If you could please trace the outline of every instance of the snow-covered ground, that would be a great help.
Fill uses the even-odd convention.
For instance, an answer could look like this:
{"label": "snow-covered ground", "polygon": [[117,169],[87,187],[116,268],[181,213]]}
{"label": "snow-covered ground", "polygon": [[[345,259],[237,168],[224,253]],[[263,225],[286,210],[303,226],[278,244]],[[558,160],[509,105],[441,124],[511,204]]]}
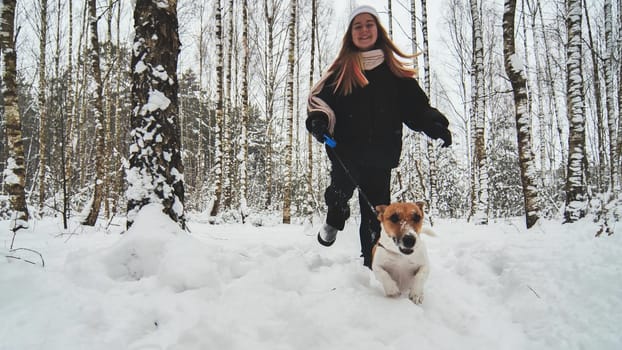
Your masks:
{"label": "snow-covered ground", "polygon": [[0,226],[0,350],[146,349],[482,349],[622,349],[622,230],[619,224],[613,236],[594,238],[597,227],[588,220],[570,226],[548,221],[527,232],[523,227],[522,219],[494,222],[487,226],[476,226],[460,221],[438,221],[435,227],[438,237],[424,236],[432,265],[422,306],[413,305],[405,296],[394,300],[383,295],[382,287],[360,261],[356,220],[351,220],[333,247],[325,248],[316,243],[316,227],[297,225],[211,225],[197,218],[189,222],[192,234],[183,233],[152,207],[143,209],[131,230],[120,236],[121,225],[108,229],[74,226],[64,234],[59,222],[51,219],[35,222],[29,231],[20,233],[14,245],[40,251],[46,264],[42,269],[39,256],[24,250],[14,254],[33,261],[36,265],[6,257],[11,240],[6,220]]}

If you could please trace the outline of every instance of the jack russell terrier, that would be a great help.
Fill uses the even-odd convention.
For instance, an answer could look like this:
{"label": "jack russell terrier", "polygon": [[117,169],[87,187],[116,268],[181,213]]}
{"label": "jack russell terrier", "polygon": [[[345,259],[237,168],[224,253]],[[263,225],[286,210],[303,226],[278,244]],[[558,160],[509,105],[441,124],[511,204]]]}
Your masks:
{"label": "jack russell terrier", "polygon": [[423,292],[424,284],[429,274],[429,263],[426,249],[423,241],[420,237],[421,232],[434,236],[434,232],[428,228],[423,229],[424,210],[423,212],[424,202],[414,203],[395,203],[388,205],[380,205],[376,207],[381,225],[381,236],[372,251],[372,269],[379,282],[383,285],[386,296],[396,297],[409,290],[409,299],[416,304],[421,304],[423,300]]}

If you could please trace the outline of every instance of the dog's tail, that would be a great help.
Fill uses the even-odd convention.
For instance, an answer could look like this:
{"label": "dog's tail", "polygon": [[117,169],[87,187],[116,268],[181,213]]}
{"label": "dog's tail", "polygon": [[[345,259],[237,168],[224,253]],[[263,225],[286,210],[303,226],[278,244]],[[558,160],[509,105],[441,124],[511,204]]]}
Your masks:
{"label": "dog's tail", "polygon": [[424,226],[426,227],[423,227],[420,233],[425,234],[426,234],[433,237],[437,237],[437,235],[434,230],[430,227],[428,226]]}

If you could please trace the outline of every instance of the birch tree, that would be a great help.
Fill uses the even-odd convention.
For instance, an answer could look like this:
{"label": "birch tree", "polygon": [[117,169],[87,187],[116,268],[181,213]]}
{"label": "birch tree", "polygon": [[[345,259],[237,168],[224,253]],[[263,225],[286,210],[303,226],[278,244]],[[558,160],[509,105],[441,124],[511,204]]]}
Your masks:
{"label": "birch tree", "polygon": [[[429,139],[426,141],[427,145],[429,164],[429,196],[430,218],[437,216],[438,193],[437,184],[438,177],[437,172],[437,151],[434,147],[434,143]],[[429,48],[427,6],[427,0],[421,0],[421,12],[422,10],[421,21],[422,33],[424,78],[423,80],[424,89],[427,95],[431,97],[431,82]]]}
{"label": "birch tree", "polygon": [[93,106],[93,113],[96,125],[95,128],[95,172],[93,197],[89,213],[83,224],[92,226],[96,223],[100,210],[104,194],[105,175],[106,173],[105,167],[106,161],[105,154],[105,133],[106,125],[103,103],[103,85],[100,64],[100,50],[98,30],[97,0],[88,0],[90,36],[91,46],[89,53],[93,83],[90,87],[89,97]]}
{"label": "birch tree", "polygon": [[612,5],[611,0],[604,0],[605,32],[605,41],[606,49],[604,66],[605,86],[605,98],[608,123],[609,153],[609,190],[619,189],[618,185],[618,181],[619,166],[616,162],[616,158],[617,154],[616,149],[615,108],[615,100],[616,94],[614,85],[615,83],[615,72],[616,68],[615,61],[615,49],[613,39],[613,14],[611,9]]}
{"label": "birch tree", "polygon": [[[607,132],[605,117],[602,106],[601,81],[601,77],[600,73],[601,67],[601,62],[597,46],[592,33],[592,29],[590,21],[590,17],[587,12],[586,6],[585,9],[586,27],[588,31],[588,36],[592,65],[593,82],[594,86],[593,91],[595,103],[596,117],[597,121],[596,125],[598,157],[599,161],[599,165],[597,169],[598,177],[597,183],[599,192],[603,190],[603,173],[611,173],[606,169],[606,158],[607,160],[605,149],[606,145],[605,141]],[[584,6],[587,0],[583,0]]]}
{"label": "birch tree", "polygon": [[233,125],[232,117],[234,112],[231,85],[232,87],[232,58],[234,50],[234,43],[233,39],[236,31],[234,27],[234,5],[233,0],[229,0],[228,10],[229,18],[227,36],[228,48],[227,55],[225,60],[226,64],[225,66],[226,70],[224,93],[224,109],[221,133],[222,133],[222,160],[223,178],[222,208],[228,210],[232,208],[232,193],[233,167],[233,157],[232,152],[233,148],[231,136],[231,129]]}
{"label": "birch tree", "polygon": [[216,108],[216,120],[214,133],[215,135],[214,146],[215,150],[214,161],[214,197],[213,204],[210,215],[215,216],[219,211],[221,204],[223,192],[223,152],[221,132],[223,127],[224,119],[224,88],[223,84],[224,78],[224,68],[223,64],[224,60],[223,39],[224,38],[223,31],[222,8],[222,0],[218,0],[216,4],[215,18],[216,24],[216,46],[217,50],[216,81],[216,93],[217,97]]}
{"label": "birch tree", "polygon": [[565,222],[574,222],[586,215],[586,196],[584,178],[585,120],[585,111],[583,95],[582,54],[582,7],[581,0],[566,0],[566,6],[567,16],[566,20],[567,32],[566,64],[567,74],[567,111],[569,123],[569,154],[567,167],[566,192],[566,207],[564,213]]}
{"label": "birch tree", "polygon": [[242,36],[243,54],[242,77],[242,126],[240,152],[240,188],[239,192],[240,200],[240,211],[242,215],[242,219],[249,215],[247,200],[247,184],[248,176],[247,172],[248,164],[248,126],[250,109],[249,96],[249,70],[250,54],[249,41],[248,0],[242,0]]}
{"label": "birch tree", "polygon": [[265,161],[266,167],[265,171],[266,175],[265,198],[265,208],[269,208],[272,204],[272,198],[274,178],[273,169],[273,146],[272,138],[274,133],[272,125],[275,115],[275,98],[277,87],[277,66],[275,58],[275,32],[277,23],[276,19],[280,6],[279,2],[272,0],[263,0],[264,7],[263,12],[264,18],[266,46],[264,51],[263,66],[264,74],[263,78],[264,98],[264,104],[266,119],[266,129],[265,133],[267,141],[265,145]]}
{"label": "birch tree", "polygon": [[47,110],[46,91],[47,87],[46,70],[46,58],[47,36],[48,21],[47,20],[47,11],[48,5],[47,0],[40,0],[40,7],[39,60],[38,73],[39,81],[38,101],[39,115],[39,175],[38,179],[39,183],[39,212],[42,214],[45,200],[46,178],[46,163],[47,125]]}
{"label": "birch tree", "polygon": [[20,112],[18,106],[17,86],[16,77],[17,71],[16,67],[17,55],[15,50],[14,29],[16,0],[4,0],[0,3],[1,13],[0,42],[3,56],[4,68],[2,77],[3,86],[4,113],[6,124],[6,136],[8,145],[8,156],[4,173],[4,183],[9,194],[9,200],[11,205],[12,215],[9,227],[13,233],[28,227],[29,214],[26,202],[24,189],[26,176]]}
{"label": "birch tree", "polygon": [[616,152],[614,159],[612,161],[613,165],[618,169],[617,178],[613,180],[615,185],[614,192],[620,193],[622,190],[622,175],[619,170],[622,165],[622,0],[618,0],[617,4],[618,14],[618,87],[617,95],[618,101],[618,128]]}
{"label": "birch tree", "polygon": [[535,177],[536,173],[534,161],[534,157],[531,144],[531,122],[527,105],[527,86],[522,61],[516,53],[514,36],[516,0],[506,0],[504,8],[503,23],[504,51],[504,57],[505,69],[511,83],[514,99],[517,137],[520,168],[527,228],[531,228],[536,223],[539,218],[539,210],[538,195]]}
{"label": "birch tree", "polygon": [[[314,188],[313,184],[314,178],[313,179],[314,163],[314,141],[311,134],[307,133],[306,137],[307,149],[307,162],[306,181],[307,179],[306,188],[306,194],[304,211],[306,215],[310,216],[313,211],[313,198]],[[310,28],[311,32],[309,72],[309,91],[311,90],[314,84],[315,60],[316,53],[317,13],[317,0],[311,0],[311,23]]]}
{"label": "birch tree", "polygon": [[472,20],[472,30],[473,58],[471,79],[472,85],[471,89],[472,93],[472,118],[475,122],[474,133],[474,143],[475,169],[477,185],[477,196],[475,196],[477,203],[471,203],[476,208],[474,220],[476,224],[488,224],[488,210],[489,206],[488,199],[488,179],[486,146],[485,135],[485,112],[483,102],[484,96],[484,61],[482,33],[482,23],[478,6],[477,0],[470,0],[470,4]]}
{"label": "birch tree", "polygon": [[[66,95],[67,97],[65,105],[65,132],[63,136],[63,143],[65,144],[64,155],[65,161],[63,162],[64,170],[64,178],[63,180],[64,186],[71,188],[73,173],[73,148],[72,139],[74,123],[74,116],[73,65],[73,0],[68,0],[68,11],[67,15],[68,19],[68,28],[67,57],[66,88],[67,90]],[[64,201],[64,215],[67,216],[69,211],[69,201],[66,194]],[[66,188],[64,192],[68,192]]]}
{"label": "birch tree", "polygon": [[284,152],[285,154],[285,177],[283,201],[283,223],[288,224],[291,222],[292,183],[293,165],[293,143],[294,107],[294,74],[295,60],[296,38],[296,25],[297,5],[296,0],[290,0],[290,18],[288,28],[289,38],[288,61],[287,88],[287,97],[286,144]]}
{"label": "birch tree", "polygon": [[181,158],[180,133],[178,109],[178,92],[177,63],[180,46],[177,15],[177,0],[171,0],[155,2],[150,0],[137,0],[134,12],[134,29],[135,33],[131,66],[132,72],[132,96],[131,137],[129,167],[127,176],[128,184],[127,196],[128,200],[128,227],[132,224],[139,210],[148,203],[158,203],[162,205],[163,212],[185,228],[183,166]]}

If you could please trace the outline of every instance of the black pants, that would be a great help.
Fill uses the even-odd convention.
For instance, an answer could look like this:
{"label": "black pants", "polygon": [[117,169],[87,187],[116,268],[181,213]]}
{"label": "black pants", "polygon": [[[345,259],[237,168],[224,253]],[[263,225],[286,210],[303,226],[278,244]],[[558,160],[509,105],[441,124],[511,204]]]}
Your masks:
{"label": "black pants", "polygon": [[[342,165],[333,160],[331,172],[331,182],[325,193],[325,200],[328,208],[327,213],[326,223],[342,231],[346,221],[350,215],[348,200],[352,197],[355,185],[346,173]],[[348,170],[358,184],[361,190],[368,198],[373,206],[390,203],[390,187],[391,169],[368,167],[349,162],[345,162]],[[360,236],[361,250],[365,265],[369,267],[371,260],[371,249],[379,238],[380,224],[369,205],[359,192],[359,202],[361,217],[361,222],[359,232]]]}

